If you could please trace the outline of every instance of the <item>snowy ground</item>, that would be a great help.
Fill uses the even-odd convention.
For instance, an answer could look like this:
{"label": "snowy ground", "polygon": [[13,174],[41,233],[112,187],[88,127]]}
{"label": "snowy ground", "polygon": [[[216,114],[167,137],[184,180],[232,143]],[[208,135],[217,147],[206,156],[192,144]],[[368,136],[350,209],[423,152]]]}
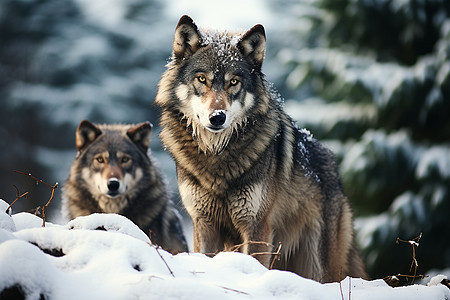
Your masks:
{"label": "snowy ground", "polygon": [[79,217],[63,226],[48,223],[42,228],[42,219],[27,213],[18,213],[11,216],[5,213],[8,204],[0,199],[0,293],[13,286],[19,286],[29,299],[38,299],[42,295],[47,299],[309,299],[450,299],[450,289],[440,284],[442,277],[436,277],[429,281],[435,281],[429,286],[422,285],[394,288],[388,286],[381,280],[367,281],[354,278],[347,278],[340,283],[321,284],[284,271],[268,270],[251,257],[240,253],[220,253],[212,258],[193,253],[183,253],[174,256],[149,244],[148,238],[137,226],[122,216],[111,214],[96,214],[86,217]]}

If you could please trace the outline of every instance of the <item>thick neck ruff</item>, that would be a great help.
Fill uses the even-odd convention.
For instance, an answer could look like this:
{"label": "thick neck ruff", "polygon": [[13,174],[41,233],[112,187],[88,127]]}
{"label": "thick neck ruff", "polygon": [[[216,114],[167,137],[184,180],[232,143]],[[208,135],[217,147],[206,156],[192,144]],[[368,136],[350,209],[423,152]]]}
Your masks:
{"label": "thick neck ruff", "polygon": [[247,124],[247,118],[243,119],[240,123],[234,123],[229,127],[219,132],[212,132],[185,115],[182,115],[182,120],[186,120],[186,127],[191,134],[193,139],[198,145],[199,153],[203,152],[205,154],[220,154],[228,145],[232,139],[237,138],[242,134],[244,128]]}

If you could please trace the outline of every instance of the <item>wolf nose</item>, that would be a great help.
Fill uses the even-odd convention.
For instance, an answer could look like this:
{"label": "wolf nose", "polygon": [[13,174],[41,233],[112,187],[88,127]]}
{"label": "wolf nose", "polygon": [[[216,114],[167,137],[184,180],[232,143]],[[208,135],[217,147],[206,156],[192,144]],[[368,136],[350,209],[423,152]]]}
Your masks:
{"label": "wolf nose", "polygon": [[220,126],[224,124],[226,120],[226,114],[222,111],[215,112],[210,115],[210,116],[209,120],[211,124],[212,125],[216,127]]}
{"label": "wolf nose", "polygon": [[120,184],[120,183],[117,178],[110,178],[108,181],[107,186],[109,191],[112,192],[117,192],[119,188]]}

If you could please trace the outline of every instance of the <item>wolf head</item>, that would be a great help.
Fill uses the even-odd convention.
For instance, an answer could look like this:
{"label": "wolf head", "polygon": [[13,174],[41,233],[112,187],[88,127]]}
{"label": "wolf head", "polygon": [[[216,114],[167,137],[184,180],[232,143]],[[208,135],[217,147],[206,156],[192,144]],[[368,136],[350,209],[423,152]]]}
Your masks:
{"label": "wolf head", "polygon": [[173,56],[167,70],[160,81],[158,94],[154,103],[168,110],[178,112],[182,118],[187,119],[187,127],[191,126],[193,137],[198,140],[200,149],[206,152],[210,151],[214,153],[220,152],[228,143],[232,135],[247,124],[249,116],[256,111],[267,110],[268,95],[264,88],[265,84],[261,70],[265,51],[265,32],[262,25],[257,25],[246,32],[235,34],[223,32],[200,30],[189,16],[183,16],[176,27],[173,45]]}
{"label": "wolf head", "polygon": [[137,125],[96,125],[88,121],[84,120],[80,124],[76,132],[76,144],[78,152],[76,160],[79,162],[75,164],[78,168],[77,172],[81,177],[85,185],[104,211],[111,212],[118,212],[115,210],[120,210],[120,206],[128,204],[124,200],[129,196],[133,197],[130,191],[144,176],[145,166],[149,164],[149,159],[147,155],[147,151],[149,146],[152,126],[149,122],[142,123]]}

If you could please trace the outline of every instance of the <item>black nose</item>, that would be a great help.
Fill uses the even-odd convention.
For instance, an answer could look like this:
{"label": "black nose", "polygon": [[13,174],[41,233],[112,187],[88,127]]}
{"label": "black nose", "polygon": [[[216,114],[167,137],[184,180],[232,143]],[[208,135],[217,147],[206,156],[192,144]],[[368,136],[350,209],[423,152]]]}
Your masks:
{"label": "black nose", "polygon": [[215,112],[210,116],[209,120],[211,124],[212,125],[216,127],[220,126],[224,124],[226,120],[226,114],[222,111],[218,111],[220,112]]}
{"label": "black nose", "polygon": [[117,192],[119,188],[120,184],[120,183],[117,178],[110,178],[108,181],[107,186],[109,191],[112,192]]}

